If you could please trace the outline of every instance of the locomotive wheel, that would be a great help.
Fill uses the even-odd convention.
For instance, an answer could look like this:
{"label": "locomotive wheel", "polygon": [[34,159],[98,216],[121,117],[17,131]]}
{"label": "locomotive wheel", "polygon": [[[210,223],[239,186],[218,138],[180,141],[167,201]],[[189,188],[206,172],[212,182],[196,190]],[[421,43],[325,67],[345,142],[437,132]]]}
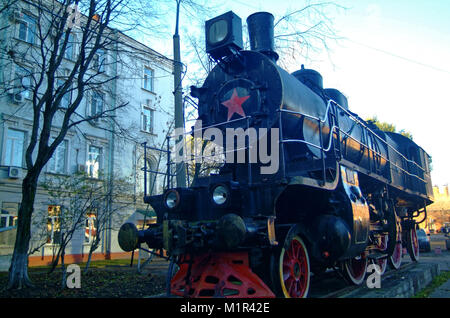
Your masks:
{"label": "locomotive wheel", "polygon": [[279,256],[274,252],[273,259],[274,269],[273,271],[275,292],[282,297],[289,298],[306,298],[309,292],[310,280],[310,262],[306,246],[301,237],[297,235],[293,236],[288,235],[284,245],[279,252]]}
{"label": "locomotive wheel", "polygon": [[389,266],[397,271],[400,267],[402,262],[402,253],[403,249],[401,237],[401,232],[398,232],[397,237],[397,242],[394,249],[393,253],[388,259]]}
{"label": "locomotive wheel", "polygon": [[368,260],[364,252],[360,256],[344,261],[342,265],[342,270],[345,278],[351,283],[355,285],[360,285],[363,283],[367,269],[368,264]]}
{"label": "locomotive wheel", "polygon": [[409,229],[406,233],[406,237],[407,249],[410,257],[412,261],[417,262],[419,259],[419,244],[416,227],[414,225],[413,227]]}

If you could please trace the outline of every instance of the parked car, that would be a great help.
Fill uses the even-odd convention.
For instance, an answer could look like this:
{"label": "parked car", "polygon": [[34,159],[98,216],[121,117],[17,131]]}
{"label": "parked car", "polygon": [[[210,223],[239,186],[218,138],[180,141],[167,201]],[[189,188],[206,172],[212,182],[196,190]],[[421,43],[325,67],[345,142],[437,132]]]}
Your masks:
{"label": "parked car", "polygon": [[418,232],[417,233],[419,244],[419,248],[421,252],[430,252],[431,250],[431,245],[429,235],[431,234],[426,234],[425,230],[421,229],[420,229],[416,231]]}
{"label": "parked car", "polygon": [[446,222],[446,224],[445,222],[442,228],[441,227],[442,233],[443,233],[447,236],[449,235],[450,231],[450,223]]}

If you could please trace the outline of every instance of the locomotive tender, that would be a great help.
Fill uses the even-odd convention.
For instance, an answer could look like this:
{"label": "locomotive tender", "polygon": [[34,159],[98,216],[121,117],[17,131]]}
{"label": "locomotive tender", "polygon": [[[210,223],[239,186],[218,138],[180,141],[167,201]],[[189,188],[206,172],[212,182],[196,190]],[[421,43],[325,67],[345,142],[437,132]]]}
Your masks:
{"label": "locomotive tender", "polygon": [[[131,251],[146,243],[150,249],[163,249],[179,269],[171,279],[169,290],[172,294],[187,297],[307,297],[311,274],[317,275],[329,268],[339,269],[352,284],[361,284],[364,280],[368,264],[374,263],[383,274],[388,264],[397,270],[400,266],[403,248],[405,244],[411,258],[417,262],[419,255],[416,226],[426,218],[426,206],[433,201],[428,154],[411,140],[399,134],[381,131],[349,110],[347,98],[336,89],[324,89],[321,75],[316,71],[303,68],[290,74],[276,64],[278,57],[273,44],[273,16],[265,11],[252,14],[247,20],[251,50],[243,50],[241,19],[231,11],[206,22],[206,50],[217,63],[201,87],[191,87],[191,95],[198,99],[198,119],[202,121],[204,130],[212,126],[226,133],[227,128],[266,128],[264,136],[258,135],[258,141],[276,137],[278,142],[268,148],[270,152],[279,152],[279,167],[274,174],[261,173],[262,162],[225,162],[217,174],[196,178],[190,187],[167,188],[162,195],[145,195],[144,201],[152,206],[157,215],[157,223],[139,232],[134,224],[125,223],[119,232],[119,245],[126,251]],[[244,152],[249,159],[250,142],[247,138]]]}

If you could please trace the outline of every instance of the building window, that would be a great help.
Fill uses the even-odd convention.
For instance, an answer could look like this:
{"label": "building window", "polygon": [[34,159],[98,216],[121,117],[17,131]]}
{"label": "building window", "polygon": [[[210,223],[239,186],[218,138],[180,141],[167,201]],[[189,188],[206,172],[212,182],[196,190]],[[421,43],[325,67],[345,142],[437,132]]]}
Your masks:
{"label": "building window", "polygon": [[88,150],[87,171],[89,177],[98,179],[99,177],[99,173],[102,168],[102,148],[95,146],[90,145]]}
{"label": "building window", "polygon": [[6,145],[4,163],[7,166],[11,166],[22,167],[24,147],[25,137],[25,132],[17,130],[12,129],[8,129],[6,137]]}
{"label": "building window", "polygon": [[60,105],[61,108],[67,109],[71,105],[72,95],[71,86],[69,86],[66,92],[61,100]]}
{"label": "building window", "polygon": [[153,92],[153,87],[154,71],[151,69],[147,67],[144,67],[143,82],[143,88],[146,90]]}
{"label": "building window", "polygon": [[99,72],[104,72],[105,70],[106,59],[106,55],[105,51],[101,49],[97,49],[97,50],[93,57],[93,69]]}
{"label": "building window", "polygon": [[[90,112],[90,116],[95,117],[93,116],[97,116],[103,112],[104,108],[104,93],[94,92],[93,91],[91,99]],[[95,118],[94,121],[98,121],[99,118]]]}
{"label": "building window", "polygon": [[18,213],[19,203],[17,203],[3,202],[1,211],[0,216],[0,228],[4,228],[16,226],[17,224],[17,217]]}
{"label": "building window", "polygon": [[35,40],[35,38],[36,20],[32,17],[26,14],[22,14],[22,15],[19,21],[18,20],[17,36],[19,39],[27,42],[33,44]]}
{"label": "building window", "polygon": [[[70,33],[68,38],[65,50],[63,54],[64,58],[71,60],[75,59],[74,58],[75,46],[76,41],[76,37],[72,34]],[[61,36],[60,43],[60,50],[62,50],[66,35],[65,31]]]}
{"label": "building window", "polygon": [[[60,102],[60,107],[66,109],[70,106],[72,98],[72,85],[71,82],[67,89]],[[57,89],[63,88],[61,87],[66,84],[69,74],[69,70],[65,70],[63,74],[57,78]]]}
{"label": "building window", "polygon": [[61,212],[61,207],[57,205],[49,205],[48,207],[47,230],[47,243],[50,244],[57,244],[61,243],[61,226],[60,222]]}
{"label": "building window", "polygon": [[[70,106],[72,98],[71,84],[67,89],[66,93],[63,96],[60,102],[60,108],[66,109]],[[58,85],[58,87],[60,87],[65,84],[65,81],[61,79],[58,79],[57,83]]]}
{"label": "building window", "polygon": [[96,222],[96,218],[95,213],[91,212],[89,214],[88,212],[86,216],[85,231],[85,238],[84,242],[87,243],[91,243],[97,234]]}
{"label": "building window", "polygon": [[68,142],[67,140],[63,140],[58,146],[50,159],[48,163],[48,172],[63,174],[67,172],[66,166],[67,158],[68,146]]}
{"label": "building window", "polygon": [[30,69],[20,66],[16,66],[15,72],[15,76],[14,85],[15,93],[20,94],[21,94],[23,98],[31,99],[31,93],[32,95],[31,88],[31,80],[32,72]]}
{"label": "building window", "polygon": [[141,117],[142,117],[141,123],[142,123],[141,129],[146,132],[153,133],[154,119],[154,110],[151,106],[151,100],[147,100],[146,104],[143,104],[142,107]]}

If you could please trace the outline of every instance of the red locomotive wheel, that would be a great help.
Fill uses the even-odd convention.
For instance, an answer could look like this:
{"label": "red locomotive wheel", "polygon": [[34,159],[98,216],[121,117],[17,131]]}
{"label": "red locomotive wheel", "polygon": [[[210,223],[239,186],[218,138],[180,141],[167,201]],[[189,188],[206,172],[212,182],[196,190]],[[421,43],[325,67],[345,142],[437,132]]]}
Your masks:
{"label": "red locomotive wheel", "polygon": [[417,233],[415,226],[407,231],[406,235],[407,249],[411,260],[417,262],[419,259],[419,243]]}
{"label": "red locomotive wheel", "polygon": [[365,276],[368,264],[368,260],[364,252],[360,256],[344,261],[343,266],[343,271],[344,275],[350,283],[356,285],[360,285],[363,283]]}
{"label": "red locomotive wheel", "polygon": [[393,253],[389,258],[388,260],[390,267],[396,270],[400,268],[402,261],[402,255],[403,249],[401,237],[401,232],[399,232],[398,235],[397,242],[394,249]]}
{"label": "red locomotive wheel", "polygon": [[282,248],[279,259],[279,265],[278,267],[280,283],[283,296],[287,298],[302,298],[307,297],[310,283],[310,263],[306,247],[302,239],[298,236],[294,236],[286,247]]}

